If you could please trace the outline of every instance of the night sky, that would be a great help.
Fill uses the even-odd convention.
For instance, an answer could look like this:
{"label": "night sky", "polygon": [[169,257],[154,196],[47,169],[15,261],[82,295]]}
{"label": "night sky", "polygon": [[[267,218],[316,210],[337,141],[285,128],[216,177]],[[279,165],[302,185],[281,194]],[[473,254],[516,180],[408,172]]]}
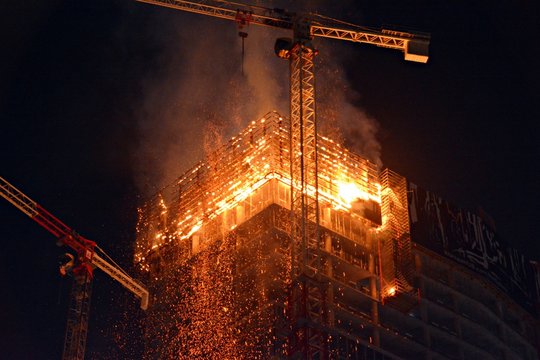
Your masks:
{"label": "night sky", "polygon": [[[128,1],[47,1],[9,2],[1,5],[0,110],[0,174],[82,235],[97,242],[118,262],[130,271],[138,204],[201,157],[209,138],[202,135],[210,128],[225,139],[274,107],[286,114],[287,64],[273,56],[274,39],[284,32],[251,28],[246,43],[246,75],[240,73],[242,59],[236,26],[229,22]],[[404,62],[402,53],[370,46],[320,39],[314,41],[321,51],[318,113],[329,113],[325,106],[337,91],[355,116],[337,122],[349,130],[343,135],[353,144],[357,133],[368,126],[368,136],[377,130],[375,149],[383,164],[425,188],[435,192],[459,206],[482,209],[492,216],[502,237],[534,259],[540,259],[540,248],[536,231],[540,181],[539,136],[540,72],[537,59],[540,16],[534,1],[341,1],[339,7],[320,1],[309,2],[307,9],[357,24],[379,27],[387,23],[431,32],[430,61],[425,65]],[[0,202],[0,279],[2,286],[0,321],[0,359],[58,359],[62,353],[69,282],[58,275],[58,257],[65,251],[55,245],[55,238],[4,200]],[[137,342],[136,320],[126,325],[127,312],[138,318],[137,302],[116,283],[96,271],[87,352],[89,359],[137,357],[137,346],[129,346],[119,334],[125,331]],[[274,5],[302,11],[299,2],[282,2]]]}

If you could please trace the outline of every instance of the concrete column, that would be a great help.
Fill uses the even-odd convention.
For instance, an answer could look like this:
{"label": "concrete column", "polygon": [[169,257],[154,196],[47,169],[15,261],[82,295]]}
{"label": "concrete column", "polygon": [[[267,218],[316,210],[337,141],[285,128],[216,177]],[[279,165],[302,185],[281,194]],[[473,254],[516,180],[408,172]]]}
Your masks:
{"label": "concrete column", "polygon": [[[326,299],[328,310],[328,326],[334,326],[335,318],[333,310],[334,292],[332,282],[329,286],[326,295]],[[324,271],[326,276],[333,279],[333,275],[332,260],[328,257],[324,265],[325,267]],[[332,253],[332,239],[330,235],[326,233],[324,236],[324,250],[329,253]]]}
{"label": "concrete column", "polygon": [[[504,319],[504,310],[503,305],[499,300],[496,304],[497,316],[499,320],[498,324],[499,340],[500,338],[502,344],[508,344],[507,337],[506,329],[506,325]],[[510,350],[509,350],[506,345],[503,349],[503,355],[505,360],[511,358]]]}
{"label": "concrete column", "polygon": [[[372,252],[369,256],[368,271],[372,274],[369,281],[370,289],[370,294],[373,299],[378,299],[377,284],[377,279],[375,269],[375,258]],[[371,316],[374,327],[373,334],[373,342],[375,346],[380,346],[379,318],[378,307],[378,301],[372,300]]]}
{"label": "concrete column", "polygon": [[422,259],[419,253],[415,253],[414,256],[415,269],[418,276],[418,282],[417,284],[420,295],[419,310],[420,308],[420,317],[424,324],[422,330],[425,345],[429,350],[426,352],[425,357],[426,360],[431,360],[432,358],[431,343],[429,330],[428,319],[427,311],[425,303],[422,299],[425,295],[425,286],[423,278],[422,279],[423,269]]}
{"label": "concrete column", "polygon": [[432,358],[431,353],[431,342],[430,329],[429,322],[426,305],[425,302],[421,302],[420,305],[420,315],[422,320],[424,324],[423,329],[424,342],[426,346],[430,351],[426,355],[426,360],[431,360]]}
{"label": "concrete column", "polygon": [[458,315],[454,317],[454,324],[457,335],[457,337],[461,340],[459,343],[459,350],[458,348],[459,354],[459,358],[463,360],[465,359],[464,351],[462,342],[466,342],[467,341],[463,339],[462,331],[461,322],[459,315]]}
{"label": "concrete column", "polygon": [[[461,320],[460,319],[461,315],[459,311],[458,304],[457,296],[454,290],[450,293],[452,309],[454,313],[454,325],[457,336],[462,342],[460,342],[459,343],[459,359],[465,359],[464,351],[462,341],[463,342],[467,342],[464,338],[463,340]],[[450,267],[448,270],[448,274],[447,278],[448,284],[451,289],[455,289],[455,280],[454,273]]]}
{"label": "concrete column", "polygon": [[240,225],[244,220],[245,216],[245,209],[243,205],[238,205],[236,208],[236,225]]}
{"label": "concrete column", "polygon": [[191,254],[193,255],[198,253],[199,251],[200,241],[200,237],[198,234],[194,234],[191,239],[192,241]]}

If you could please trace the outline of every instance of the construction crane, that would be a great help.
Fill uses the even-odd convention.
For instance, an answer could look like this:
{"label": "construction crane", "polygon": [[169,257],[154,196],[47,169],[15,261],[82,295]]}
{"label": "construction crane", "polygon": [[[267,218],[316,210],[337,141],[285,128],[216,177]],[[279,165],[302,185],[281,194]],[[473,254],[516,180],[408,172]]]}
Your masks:
{"label": "construction crane", "polygon": [[137,281],[131,277],[117,264],[94,242],[85,238],[77,233],[2,177],[0,177],[0,195],[56,237],[58,246],[64,245],[75,251],[75,256],[66,253],[66,261],[60,268],[61,275],[71,274],[73,279],[63,353],[62,360],[83,360],[85,351],[93,273],[93,268],[98,268],[117,281],[141,300],[140,306],[144,310],[148,308],[149,294],[147,289]]}
{"label": "construction crane", "polygon": [[323,328],[326,321],[325,298],[325,282],[318,276],[322,260],[320,250],[317,163],[317,124],[316,120],[314,58],[318,53],[312,43],[314,37],[330,38],[368,44],[403,52],[405,60],[422,63],[428,62],[429,35],[391,30],[377,30],[355,25],[314,14],[295,14],[282,9],[254,6],[219,0],[186,1],[180,0],[136,0],[141,2],[233,21],[237,23],[243,40],[247,34],[241,29],[251,24],[291,30],[294,37],[277,39],[274,51],[280,57],[289,60],[290,74],[290,125],[291,147],[290,151],[291,177],[291,255],[292,260],[288,316],[291,321],[287,353],[290,358],[324,359],[329,357],[327,349],[328,335]]}

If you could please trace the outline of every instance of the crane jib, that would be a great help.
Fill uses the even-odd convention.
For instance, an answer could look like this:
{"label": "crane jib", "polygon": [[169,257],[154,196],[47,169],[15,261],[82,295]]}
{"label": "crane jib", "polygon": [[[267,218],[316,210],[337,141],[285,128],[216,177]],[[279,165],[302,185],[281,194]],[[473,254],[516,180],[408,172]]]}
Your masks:
{"label": "crane jib", "polygon": [[337,27],[333,21],[310,14],[300,14],[292,13],[282,9],[273,9],[225,1],[214,1],[210,0],[200,1],[166,0],[136,0],[139,2],[205,15],[238,22],[238,13],[249,14],[250,24],[293,30],[299,22],[305,23],[309,29],[307,34],[313,37],[322,37],[368,44],[403,51],[405,60],[414,62],[427,63],[429,56],[429,34],[399,31],[384,29],[378,30],[347,24],[347,26]]}
{"label": "crane jib", "polygon": [[[141,308],[146,309],[148,306],[148,291],[140,284],[119,267],[108,262],[99,255],[95,253],[97,247],[96,243],[83,237],[61,221],[2,177],[0,177],[0,196],[1,196],[52,234],[58,239],[59,245],[65,245],[71,248],[78,254],[81,265],[87,265],[91,264],[99,268],[121,284],[141,299]],[[89,272],[91,276],[91,267]]]}

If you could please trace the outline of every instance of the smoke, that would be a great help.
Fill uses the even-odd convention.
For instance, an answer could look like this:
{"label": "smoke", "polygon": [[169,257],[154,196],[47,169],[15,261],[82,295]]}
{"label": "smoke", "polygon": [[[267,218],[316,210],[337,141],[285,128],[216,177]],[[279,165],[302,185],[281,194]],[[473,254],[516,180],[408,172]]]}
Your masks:
{"label": "smoke", "polygon": [[320,56],[317,73],[317,107],[320,133],[340,142],[346,147],[356,153],[368,159],[380,167],[382,166],[381,155],[381,146],[377,138],[379,123],[365,112],[360,105],[362,96],[352,88],[339,61],[347,55],[327,46],[320,47]]}
{"label": "smoke", "polygon": [[143,82],[143,101],[138,112],[139,148],[135,155],[136,182],[141,192],[151,194],[172,181],[214,149],[245,127],[247,123],[274,109],[284,113],[288,112],[287,93],[288,64],[273,54],[273,47],[276,34],[275,30],[252,26],[244,29],[250,35],[245,39],[244,70],[242,74],[242,47],[236,24],[226,21],[178,12],[168,12],[155,19],[155,26],[161,28],[155,34],[159,54],[153,58],[152,69]]}
{"label": "smoke", "polygon": [[[148,71],[143,80],[142,102],[138,111],[139,147],[134,155],[137,186],[143,194],[152,194],[172,181],[214,149],[245,127],[247,123],[272,110],[288,115],[289,70],[287,62],[276,57],[273,52],[274,40],[279,37],[292,36],[289,32],[253,25],[243,29],[249,34],[245,41],[245,54],[242,58],[242,41],[233,22],[170,10],[163,10],[154,20],[149,36],[156,45],[148,61]],[[317,89],[317,109],[321,133],[343,141],[345,145],[380,165],[380,146],[376,139],[378,126],[376,121],[355,105],[360,98],[349,87],[342,69],[337,63],[343,55],[330,48],[321,47],[325,40],[315,39],[315,43],[322,55],[316,59]]]}

